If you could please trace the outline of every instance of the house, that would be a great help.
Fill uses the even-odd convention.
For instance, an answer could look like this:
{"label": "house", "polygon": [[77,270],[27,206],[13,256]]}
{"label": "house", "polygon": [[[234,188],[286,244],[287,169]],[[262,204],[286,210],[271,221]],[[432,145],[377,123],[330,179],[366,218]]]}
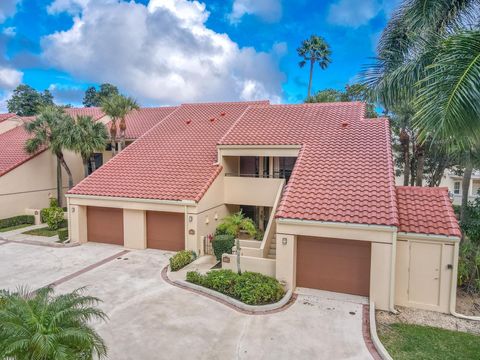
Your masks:
{"label": "house", "polygon": [[[0,119],[0,219],[25,214],[39,214],[38,210],[48,206],[49,196],[56,196],[56,158],[46,149],[42,149],[34,154],[25,153],[24,146],[30,135],[25,130],[23,125],[27,121],[31,121],[34,117],[20,117],[13,114],[1,114]],[[162,107],[160,108],[144,108],[138,111],[134,111],[127,116],[126,144],[130,144],[176,108],[170,107]],[[69,151],[64,151],[65,159],[71,170],[75,185],[84,178],[84,170],[82,161],[79,155]],[[93,120],[102,122],[109,128],[111,119],[103,114],[100,108],[68,108],[64,110],[74,117],[80,115],[92,116]],[[94,154],[96,167],[100,167],[111,158],[111,153],[108,149],[108,143],[106,150],[98,153]],[[67,192],[67,175],[62,168],[64,192]]]}
{"label": "house", "polygon": [[[396,304],[446,312],[454,307],[460,230],[445,188],[395,187],[388,119],[365,119],[365,105],[360,102],[288,105],[271,105],[267,102],[225,103],[183,104],[167,115],[149,131],[101,168],[82,181],[68,193],[69,230],[72,241],[118,244],[133,249],[192,250],[201,255],[209,253],[211,237],[223,217],[240,209],[253,218],[264,233],[263,240],[241,240],[241,266],[243,270],[256,271],[276,277],[289,288],[304,287],[370,297],[379,309],[392,310]],[[236,268],[236,256],[225,254],[222,259],[223,268]]]}

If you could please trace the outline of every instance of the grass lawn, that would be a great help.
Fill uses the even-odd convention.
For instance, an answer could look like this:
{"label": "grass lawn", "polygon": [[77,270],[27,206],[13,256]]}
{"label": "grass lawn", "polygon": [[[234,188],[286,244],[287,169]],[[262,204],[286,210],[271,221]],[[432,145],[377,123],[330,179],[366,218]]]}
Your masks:
{"label": "grass lawn", "polygon": [[450,359],[480,359],[480,337],[469,333],[459,332],[424,326],[413,325],[396,323],[392,325],[379,327],[379,337],[385,347],[393,358],[396,360],[416,359],[414,360],[427,359],[445,360]]}
{"label": "grass lawn", "polygon": [[20,224],[22,225],[18,225],[2,228],[0,228],[0,232],[5,232],[14,230],[30,226],[33,224]]}
{"label": "grass lawn", "polygon": [[60,229],[56,230],[51,230],[47,228],[49,227],[44,227],[42,228],[36,229],[27,231],[22,234],[25,234],[39,236],[51,237],[57,235]]}

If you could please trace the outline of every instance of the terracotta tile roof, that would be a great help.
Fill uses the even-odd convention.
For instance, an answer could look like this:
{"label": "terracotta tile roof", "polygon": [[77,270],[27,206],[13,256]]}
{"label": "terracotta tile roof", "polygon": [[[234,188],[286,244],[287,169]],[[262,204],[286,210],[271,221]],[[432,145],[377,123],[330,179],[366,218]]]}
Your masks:
{"label": "terracotta tile roof", "polygon": [[417,187],[410,187],[398,186],[396,190],[400,226],[398,230],[402,232],[452,236],[461,237],[460,228],[449,197],[447,188]]}
{"label": "terracotta tile roof", "polygon": [[23,126],[18,126],[0,135],[0,176],[2,176],[45,150],[44,148],[33,154],[28,154],[24,149],[24,145],[26,141],[30,136],[25,130]]}
{"label": "terracotta tile roof", "polygon": [[1,122],[12,117],[16,116],[16,114],[10,113],[2,113],[4,114],[0,114],[0,122]]}
{"label": "terracotta tile roof", "polygon": [[217,143],[249,106],[259,104],[266,104],[266,102],[243,102],[233,103],[183,104],[148,132],[72,189],[69,193],[78,194],[133,198],[142,198],[168,200],[189,200],[198,201],[221,171],[221,167],[217,163]]}
{"label": "terracotta tile roof", "polygon": [[[135,110],[128,114],[125,120],[126,120],[127,129],[126,130],[126,139],[131,140],[137,139],[157,124],[172,112],[178,108],[176,107],[153,107],[149,108],[142,108],[138,110]],[[110,126],[110,121],[107,125],[108,129]],[[117,134],[119,135],[119,131]]]}
{"label": "terracotta tile roof", "polygon": [[65,111],[67,113],[71,116],[73,117],[80,116],[90,116],[94,119],[92,120],[97,120],[104,116],[104,114],[101,109],[100,107],[87,107],[83,108],[66,108]]}
{"label": "terracotta tile roof", "polygon": [[302,148],[276,214],[277,218],[387,225],[396,226],[398,222],[389,129],[388,121],[384,119],[363,119],[365,109],[362,103],[327,103],[323,104],[277,105],[250,108],[221,141],[222,145],[300,145]]}

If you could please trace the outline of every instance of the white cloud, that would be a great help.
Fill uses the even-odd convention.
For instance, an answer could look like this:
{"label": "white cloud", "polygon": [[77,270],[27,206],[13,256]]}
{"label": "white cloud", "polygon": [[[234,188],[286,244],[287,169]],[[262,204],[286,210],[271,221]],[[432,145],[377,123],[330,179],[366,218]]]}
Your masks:
{"label": "white cloud", "polygon": [[90,0],[54,0],[47,8],[47,12],[50,14],[57,14],[62,12],[66,12],[72,14],[77,14],[81,12],[83,8],[87,6]]}
{"label": "white cloud", "polygon": [[14,15],[16,11],[17,4],[19,4],[21,0],[1,0],[0,3],[0,23],[2,23],[8,18]]}
{"label": "white cloud", "polygon": [[3,29],[2,33],[7,36],[10,37],[14,37],[16,34],[16,28],[14,27],[7,27]]}
{"label": "white cloud", "polygon": [[256,15],[268,22],[274,22],[279,21],[282,15],[282,5],[280,0],[234,0],[232,7],[232,11],[229,15],[230,22],[234,24],[239,23],[244,15]]}
{"label": "white cloud", "polygon": [[330,6],[327,19],[332,24],[355,28],[365,25],[371,20],[379,14],[383,12],[386,17],[390,16],[395,7],[399,4],[400,0],[365,0],[361,1],[357,0],[338,0]]}
{"label": "white cloud", "polygon": [[132,2],[122,2],[103,0],[98,0],[82,5],[81,13],[74,18],[74,23],[71,29],[49,35],[42,39],[43,57],[54,66],[84,80],[95,82],[112,82],[129,94],[146,101],[162,103],[175,103],[193,101],[270,99],[279,103],[281,97],[281,85],[285,77],[278,69],[278,56],[275,51],[271,53],[259,52],[252,48],[241,48],[225,34],[216,33],[204,25],[209,15],[202,2],[182,0],[151,0],[147,6]]}
{"label": "white cloud", "polygon": [[9,67],[4,65],[0,65],[0,89],[5,90],[10,90],[14,88],[21,83],[23,75],[23,73],[22,72]]}

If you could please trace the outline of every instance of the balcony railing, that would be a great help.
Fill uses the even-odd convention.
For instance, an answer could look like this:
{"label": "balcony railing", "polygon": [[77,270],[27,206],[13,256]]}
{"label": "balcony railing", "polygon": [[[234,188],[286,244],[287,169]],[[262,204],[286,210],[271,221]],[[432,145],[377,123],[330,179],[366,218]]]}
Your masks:
{"label": "balcony railing", "polygon": [[284,179],[288,179],[291,175],[292,171],[290,170],[281,170],[279,171],[274,171],[273,174],[263,173],[265,174],[251,173],[225,173],[225,176],[230,177],[240,177],[259,178],[263,178]]}

